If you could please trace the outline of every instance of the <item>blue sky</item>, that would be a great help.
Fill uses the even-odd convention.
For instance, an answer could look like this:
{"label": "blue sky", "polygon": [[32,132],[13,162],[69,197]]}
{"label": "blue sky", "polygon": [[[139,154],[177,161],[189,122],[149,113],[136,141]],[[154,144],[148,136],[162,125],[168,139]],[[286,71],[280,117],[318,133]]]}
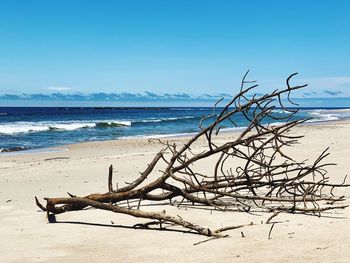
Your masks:
{"label": "blue sky", "polygon": [[284,80],[290,73],[299,72],[298,83],[309,83],[309,87],[295,96],[309,98],[345,98],[350,96],[350,1],[257,1],[207,1],[203,0],[151,1],[44,0],[0,0],[0,104],[12,104],[5,94],[16,94],[20,100],[24,94],[77,94],[94,99],[93,94],[101,92],[119,94],[123,93],[140,94],[147,97],[147,93],[179,95],[184,94],[197,98],[204,95],[232,94],[237,91],[241,77],[247,69],[251,70],[250,76],[261,84],[261,93],[284,86]]}

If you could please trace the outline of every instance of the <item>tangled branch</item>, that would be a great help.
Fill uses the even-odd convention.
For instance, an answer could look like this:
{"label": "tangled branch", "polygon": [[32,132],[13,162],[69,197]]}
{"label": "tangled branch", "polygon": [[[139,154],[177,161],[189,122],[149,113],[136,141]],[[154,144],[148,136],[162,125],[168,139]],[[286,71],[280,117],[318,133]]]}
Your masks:
{"label": "tangled branch", "polygon": [[[285,150],[297,143],[302,136],[290,136],[291,129],[307,121],[307,119],[296,119],[295,114],[299,111],[284,106],[284,101],[296,106],[290,97],[292,92],[308,85],[293,86],[289,83],[296,73],[289,76],[286,81],[286,87],[261,96],[251,95],[258,85],[251,81],[246,81],[248,71],[242,81],[239,93],[222,107],[217,107],[222,100],[216,104],[211,115],[203,117],[199,125],[200,130],[182,146],[163,141],[159,141],[164,147],[135,181],[114,191],[112,182],[113,166],[109,167],[108,192],[103,194],[93,194],[83,197],[70,196],[66,198],[45,198],[46,206],[42,205],[36,197],[36,204],[49,215],[79,210],[89,207],[125,214],[136,217],[151,219],[184,227],[199,234],[216,238],[226,236],[222,233],[238,226],[229,226],[214,230],[194,224],[179,217],[167,215],[165,211],[160,213],[141,211],[140,202],[146,200],[152,203],[167,201],[169,205],[173,204],[172,200],[177,200],[179,205],[190,203],[225,211],[239,211],[248,212],[254,209],[273,213],[268,222],[280,213],[298,213],[321,216],[322,212],[335,209],[344,209],[346,205],[338,204],[345,200],[344,196],[334,196],[333,189],[350,186],[344,183],[335,185],[328,180],[326,168],[335,164],[323,162],[329,154],[328,148],[319,155],[314,162],[297,161]],[[236,122],[238,118],[243,118],[249,123],[236,138],[223,142],[218,139],[218,135],[223,128],[238,126]],[[198,171],[196,164],[209,158],[215,162],[214,170]],[[144,180],[150,177],[156,166],[163,166],[162,175],[146,185]],[[192,150],[194,144],[204,138],[207,146],[201,153]],[[283,116],[276,114],[276,108],[285,112]],[[137,203],[137,206],[130,206],[130,203]],[[274,125],[273,121],[278,121],[279,125]]]}

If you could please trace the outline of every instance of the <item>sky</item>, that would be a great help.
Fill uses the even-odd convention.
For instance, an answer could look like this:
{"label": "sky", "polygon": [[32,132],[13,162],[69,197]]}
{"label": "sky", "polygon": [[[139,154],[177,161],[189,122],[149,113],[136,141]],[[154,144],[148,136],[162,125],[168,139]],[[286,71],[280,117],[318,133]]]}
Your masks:
{"label": "sky", "polygon": [[[277,88],[283,88],[289,73],[300,72],[295,79],[296,84],[308,83],[309,87],[294,95],[299,98],[311,99],[328,98],[340,98],[343,104],[350,95],[350,1],[342,0],[295,1],[252,0],[248,1],[164,0],[131,1],[105,0],[0,0],[0,105],[17,105],[24,101],[26,105],[42,105],[42,101],[57,101],[71,103],[73,94],[83,101],[102,101],[113,104],[116,97],[128,94],[138,100],[151,100],[156,101],[158,96],[172,100],[205,99],[222,94],[234,94],[238,91],[241,78],[250,69],[249,78],[260,82],[259,93],[264,93]],[[130,97],[125,103],[131,103]]]}

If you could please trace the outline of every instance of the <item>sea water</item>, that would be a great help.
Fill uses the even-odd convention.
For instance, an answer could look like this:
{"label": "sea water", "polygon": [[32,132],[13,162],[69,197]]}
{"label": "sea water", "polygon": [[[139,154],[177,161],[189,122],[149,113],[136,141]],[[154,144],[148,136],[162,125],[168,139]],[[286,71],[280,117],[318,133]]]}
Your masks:
{"label": "sea water", "polygon": [[[63,145],[73,143],[137,137],[155,137],[194,133],[200,130],[199,124],[203,116],[213,115],[213,109],[204,107],[152,108],[105,108],[93,107],[89,108],[45,107],[0,107],[0,148],[1,152],[15,151],[33,149],[39,149],[45,147]],[[329,121],[349,117],[349,111],[340,111],[329,108],[317,109],[303,108],[292,119],[314,118],[309,122]],[[236,115],[233,120],[235,125],[229,122],[222,123],[222,129],[238,129],[247,126],[248,122],[242,115]],[[273,113],[275,117],[282,117],[287,116],[288,112],[277,108]],[[202,122],[202,126],[208,126],[221,109],[217,109],[213,117]],[[264,123],[278,122],[278,120],[267,118]]]}

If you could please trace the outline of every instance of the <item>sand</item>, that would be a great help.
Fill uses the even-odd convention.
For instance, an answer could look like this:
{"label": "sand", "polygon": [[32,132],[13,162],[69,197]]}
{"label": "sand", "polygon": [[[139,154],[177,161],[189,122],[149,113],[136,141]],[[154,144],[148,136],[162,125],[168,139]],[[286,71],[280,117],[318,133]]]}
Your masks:
{"label": "sand", "polygon": [[[194,246],[193,244],[206,239],[202,236],[176,231],[136,230],[131,227],[142,220],[105,211],[89,210],[56,215],[58,223],[48,224],[45,213],[39,211],[34,202],[34,196],[42,197],[60,197],[67,196],[66,191],[81,196],[96,192],[106,192],[108,167],[112,163],[115,168],[115,181],[121,183],[133,181],[162,146],[154,142],[150,143],[145,139],[134,139],[99,142],[92,142],[65,146],[66,151],[24,154],[9,156],[0,156],[0,262],[202,262],[350,262],[350,209],[334,211],[321,218],[301,215],[279,215],[269,241],[268,236],[271,225],[261,224],[271,215],[267,214],[250,215],[245,213],[224,213],[201,210],[188,210],[172,207],[166,210],[170,214],[178,214],[199,224],[214,227],[243,224],[254,222],[253,226],[227,232],[231,237],[211,241]],[[350,171],[350,122],[342,121],[297,127],[294,133],[306,135],[291,151],[299,160],[316,158],[321,151],[330,146],[331,155],[328,160],[339,165],[329,168],[329,175],[338,183]],[[350,204],[350,188],[341,191],[348,199],[345,203]],[[187,138],[170,138],[180,144]],[[160,212],[162,207],[147,208]],[[221,139],[226,139],[229,134],[225,134]]]}

